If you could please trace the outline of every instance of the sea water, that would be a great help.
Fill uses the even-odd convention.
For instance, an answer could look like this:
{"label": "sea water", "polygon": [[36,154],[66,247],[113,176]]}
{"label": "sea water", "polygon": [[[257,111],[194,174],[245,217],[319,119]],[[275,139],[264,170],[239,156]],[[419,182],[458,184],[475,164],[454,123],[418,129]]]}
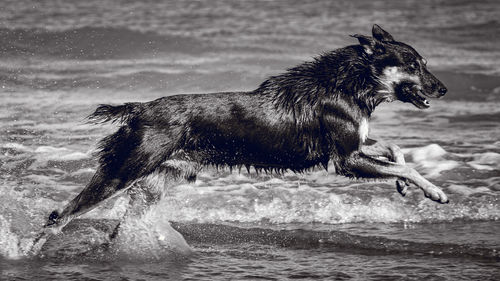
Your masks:
{"label": "sea water", "polygon": [[[240,280],[244,279],[409,280],[498,280],[500,273],[500,34],[500,3],[496,1],[313,1],[187,1],[171,2],[149,1],[52,1],[4,0],[0,13],[0,280]],[[336,175],[333,171],[316,170],[302,174],[270,175],[206,168],[194,183],[168,187],[165,198],[140,217],[123,219],[128,203],[128,196],[118,197],[67,226],[62,234],[51,237],[37,254],[29,251],[35,236],[51,211],[61,207],[79,193],[95,172],[96,160],[92,155],[98,140],[117,129],[113,125],[95,126],[83,122],[98,104],[143,101],[180,93],[203,93],[254,89],[269,75],[277,74],[320,53],[357,42],[349,34],[369,34],[373,23],[381,25],[397,39],[413,46],[429,61],[429,69],[448,86],[450,92],[441,100],[432,100],[430,109],[420,110],[409,104],[395,103],[380,105],[370,121],[370,137],[395,143],[403,148],[408,163],[449,195],[450,203],[443,205],[430,201],[414,186],[404,198],[398,194],[394,182],[367,182],[350,180]],[[119,222],[120,226],[115,239],[108,238]]]}

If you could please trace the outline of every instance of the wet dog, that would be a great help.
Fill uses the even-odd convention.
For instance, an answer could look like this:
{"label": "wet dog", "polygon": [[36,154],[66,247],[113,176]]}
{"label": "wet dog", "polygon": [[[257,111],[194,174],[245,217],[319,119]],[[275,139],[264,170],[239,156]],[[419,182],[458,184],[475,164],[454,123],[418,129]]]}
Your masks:
{"label": "wet dog", "polygon": [[45,229],[59,230],[74,218],[92,209],[105,200],[126,190],[148,189],[148,181],[160,178],[194,181],[203,166],[235,167],[275,173],[286,171],[302,172],[318,166],[327,169],[330,162],[338,174],[354,178],[385,179],[395,178],[398,191],[404,196],[410,182],[421,189],[427,197],[440,203],[448,203],[448,198],[442,191],[405,164],[403,155],[398,146],[375,141],[368,138],[370,116],[380,103],[400,100],[422,109],[430,107],[429,98],[437,98],[446,94],[447,88],[426,69],[426,60],[409,45],[394,40],[390,34],[375,24],[371,36],[353,35],[360,43],[329,52],[268,79],[255,90],[248,92],[230,92],[199,95],[175,95],[144,103],[130,103],[116,106],[102,105],[88,118],[95,123],[115,122],[120,124],[120,129],[100,142],[98,151],[99,165],[95,175],[81,193],[65,206],[62,212],[55,211],[50,214]]}

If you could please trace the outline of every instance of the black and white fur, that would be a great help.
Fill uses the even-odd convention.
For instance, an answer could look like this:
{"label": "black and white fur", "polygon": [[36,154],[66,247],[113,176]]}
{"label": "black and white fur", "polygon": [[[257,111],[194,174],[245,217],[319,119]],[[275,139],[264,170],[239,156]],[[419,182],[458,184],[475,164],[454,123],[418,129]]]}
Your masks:
{"label": "black and white fur", "polygon": [[105,200],[123,191],[147,189],[150,182],[161,178],[193,180],[203,166],[234,167],[276,173],[286,171],[303,172],[315,167],[328,169],[329,163],[334,165],[336,173],[354,178],[377,179],[397,179],[398,191],[404,195],[408,184],[412,183],[419,187],[427,197],[440,203],[448,203],[446,194],[424,178],[415,170],[405,165],[403,154],[398,146],[374,141],[368,138],[369,119],[378,104],[397,100],[414,104],[418,108],[429,108],[428,97],[442,97],[446,92],[446,87],[427,70],[425,61],[411,46],[394,40],[390,34],[374,24],[371,36],[353,35],[360,43],[329,52],[268,79],[253,91],[171,96],[144,103],[130,103],[116,106],[102,105],[88,118],[96,123],[115,122],[121,124],[117,131],[101,140],[98,152],[99,166],[94,176],[81,193],[65,206],[62,212],[55,211],[51,213],[44,229],[58,231],[74,218],[92,209]]}

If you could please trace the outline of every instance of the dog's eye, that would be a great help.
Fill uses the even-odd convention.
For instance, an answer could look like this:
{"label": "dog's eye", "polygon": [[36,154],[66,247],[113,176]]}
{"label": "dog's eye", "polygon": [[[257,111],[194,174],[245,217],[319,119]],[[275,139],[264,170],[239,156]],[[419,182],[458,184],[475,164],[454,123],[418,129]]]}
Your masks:
{"label": "dog's eye", "polygon": [[418,68],[418,63],[416,62],[411,62],[409,65],[410,69],[415,70]]}

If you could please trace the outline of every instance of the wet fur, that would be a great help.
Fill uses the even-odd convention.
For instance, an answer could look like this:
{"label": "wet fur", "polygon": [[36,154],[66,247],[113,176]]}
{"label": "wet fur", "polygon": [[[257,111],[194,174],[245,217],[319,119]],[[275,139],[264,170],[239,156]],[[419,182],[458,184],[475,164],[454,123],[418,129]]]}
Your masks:
{"label": "wet fur", "polygon": [[[421,72],[411,74],[421,79],[390,81],[386,76],[387,67],[398,66],[398,71],[405,71],[405,59],[423,60],[418,54],[398,45],[403,43],[391,41],[392,37],[378,26],[374,26],[373,37],[355,35],[361,44],[344,47],[322,55],[313,60],[290,69],[285,73],[269,78],[254,91],[217,93],[198,95],[175,95],[144,103],[130,103],[116,106],[102,105],[88,118],[92,123],[115,122],[120,124],[119,130],[99,142],[98,152],[99,166],[97,172],[84,190],[66,206],[62,213],[55,211],[50,215],[47,226],[62,227],[73,218],[91,209],[104,200],[128,188],[138,181],[154,174],[165,174],[191,181],[195,180],[196,174],[203,166],[212,165],[221,167],[254,169],[260,171],[280,173],[286,171],[303,172],[318,166],[328,170],[329,163],[333,163],[336,173],[350,177],[371,179],[396,177],[416,183],[434,200],[444,203],[448,199],[432,187],[422,187],[430,184],[413,170],[405,166],[399,148],[388,146],[370,150],[377,155],[370,156],[368,147],[376,142],[366,139],[369,119],[376,106],[385,101],[400,100],[410,102],[419,91],[432,95],[444,86],[421,65]],[[377,160],[378,153],[390,161]],[[398,48],[406,50],[405,55]]]}

